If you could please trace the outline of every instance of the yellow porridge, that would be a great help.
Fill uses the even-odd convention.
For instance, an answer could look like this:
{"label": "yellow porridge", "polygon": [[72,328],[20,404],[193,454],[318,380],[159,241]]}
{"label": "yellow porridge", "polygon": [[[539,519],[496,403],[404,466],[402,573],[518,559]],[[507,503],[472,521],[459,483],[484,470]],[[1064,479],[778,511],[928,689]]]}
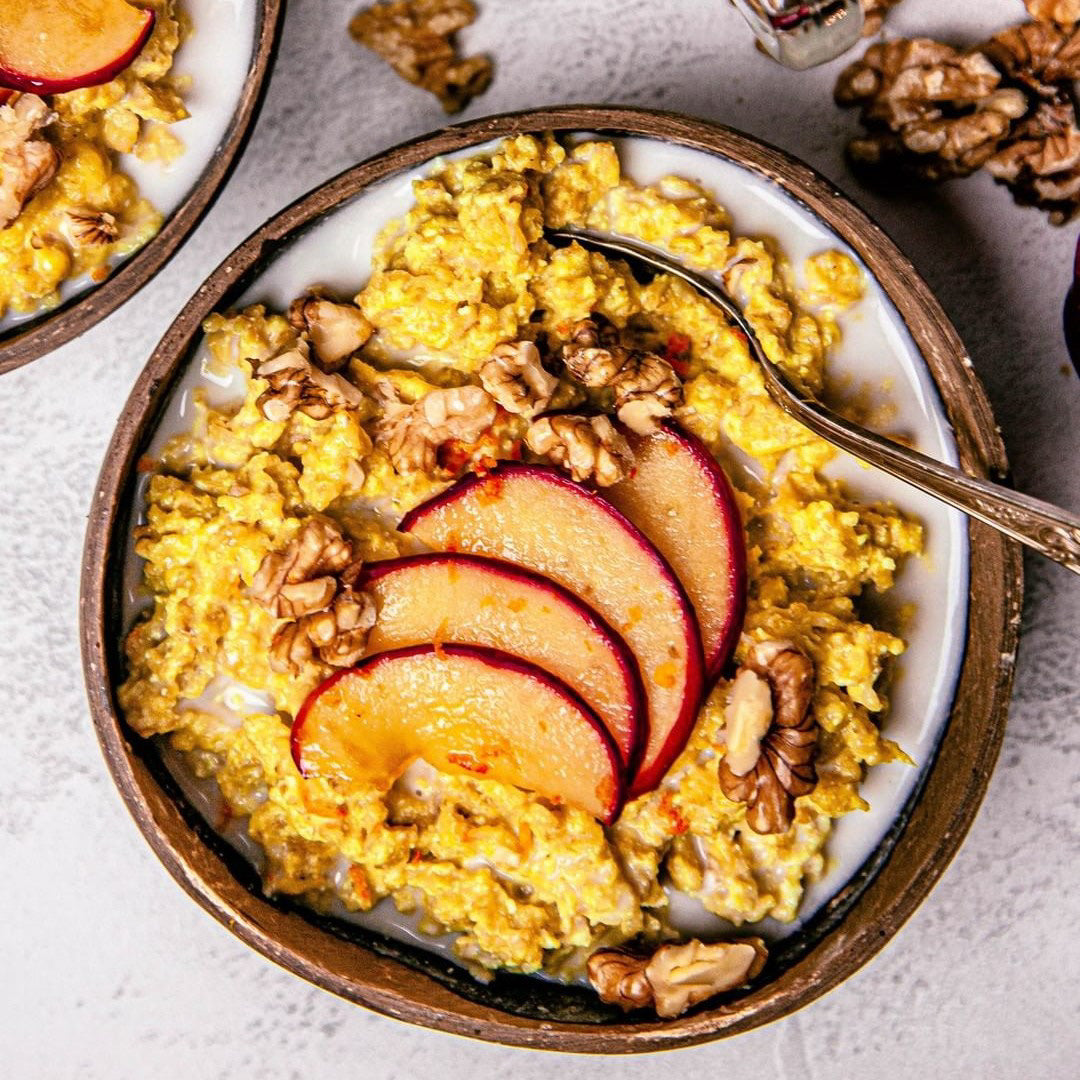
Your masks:
{"label": "yellow porridge", "polygon": [[[660,245],[695,267],[721,269],[772,359],[817,390],[844,310],[861,298],[860,272],[847,255],[824,251],[811,260],[798,296],[790,269],[773,243],[735,235],[725,212],[702,187],[674,176],[644,188],[623,176],[614,146],[597,140],[566,149],[554,140],[521,135],[489,153],[445,164],[414,184],[415,205],[379,235],[372,277],[350,304],[313,289],[280,314],[259,307],[210,317],[204,324],[211,372],[243,374],[244,402],[215,408],[196,390],[193,425],[150,463],[144,522],[135,532],[152,606],[127,637],[128,677],[118,693],[128,721],[141,736],[164,736],[199,778],[216,780],[228,811],[266,852],[265,890],[364,912],[386,897],[432,933],[455,932],[457,953],[479,977],[496,968],[579,977],[590,957],[626,958],[613,948],[649,949],[656,1001],[609,995],[610,974],[588,973],[604,999],[674,1015],[697,998],[660,999],[665,943],[673,939],[665,885],[686,893],[735,926],[795,918],[805,887],[823,876],[831,821],[866,805],[858,790],[868,766],[907,758],[878,728],[887,705],[880,676],[905,643],[859,615],[861,593],[889,591],[903,558],[921,551],[921,526],[891,506],[861,504],[821,473],[833,450],[773,406],[741,333],[686,284],[663,275],[643,285],[621,262],[545,239],[544,226],[589,225]],[[347,767],[299,769],[319,687],[335,672],[375,668],[365,657],[393,645],[402,594],[378,585],[382,562],[411,566],[429,548],[460,569],[462,558],[502,559],[528,568],[528,588],[550,575],[572,625],[575,594],[596,608],[593,683],[549,649],[542,665],[586,697],[614,687],[609,712],[619,713],[618,657],[636,656],[645,693],[645,731],[599,735],[632,795],[607,818],[585,802],[499,780],[497,756],[450,754],[447,767],[416,766],[359,782]],[[537,555],[503,537],[498,549],[429,525],[445,508],[509,499],[513,485],[584,508],[610,498],[632,522],[615,540],[642,528],[622,487],[649,472],[650,452],[669,438],[727,466],[734,487],[733,586],[683,575],[675,526],[669,559],[698,615],[688,647],[655,664],[640,627],[660,624],[666,597],[618,617],[605,592],[544,561],[559,536]],[[425,664],[451,664],[459,634],[475,634],[498,603],[488,595],[468,614],[432,620]],[[272,708],[223,711],[219,687],[239,685],[267,695]],[[726,623],[697,602],[709,588],[731,591]],[[666,705],[665,692],[693,700],[688,727]],[[753,947],[732,987],[757,972],[757,938]]]}

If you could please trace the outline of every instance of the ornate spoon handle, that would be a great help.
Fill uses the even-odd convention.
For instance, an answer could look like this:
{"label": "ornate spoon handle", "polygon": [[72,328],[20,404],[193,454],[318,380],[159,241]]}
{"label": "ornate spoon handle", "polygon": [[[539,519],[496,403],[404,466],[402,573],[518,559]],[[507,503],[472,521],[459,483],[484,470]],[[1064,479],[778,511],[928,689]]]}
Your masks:
{"label": "ornate spoon handle", "polygon": [[800,422],[831,443],[1002,532],[1080,574],[1080,517],[1053,505],[980,478],[976,478],[851,423],[827,409],[815,399],[799,392],[772,363],[765,358],[762,363],[770,393],[781,407]]}
{"label": "ornate spoon handle", "polygon": [[636,243],[576,229],[553,230],[549,235],[579,241],[582,245],[621,255],[681,278],[720,307],[745,334],[752,351],[763,370],[767,390],[775,402],[791,416],[834,445],[983,522],[1080,574],[1080,516],[981,478],[975,478],[848,421],[799,388],[764,354],[754,330],[732,298],[712,279],[688,269],[666,255]]}

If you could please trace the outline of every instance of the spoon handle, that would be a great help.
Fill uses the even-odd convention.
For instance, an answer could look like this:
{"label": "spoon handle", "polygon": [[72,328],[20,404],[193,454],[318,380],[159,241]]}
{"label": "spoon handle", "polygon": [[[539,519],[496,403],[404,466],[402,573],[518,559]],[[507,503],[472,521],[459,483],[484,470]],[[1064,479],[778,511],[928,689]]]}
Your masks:
{"label": "spoon handle", "polygon": [[767,390],[775,402],[794,418],[832,444],[977,519],[1080,574],[1080,516],[1008,488],[967,474],[848,421],[796,387],[781,369],[765,355],[752,325],[725,289],[704,274],[690,270],[670,256],[639,243],[574,227],[548,231],[549,237],[567,240],[642,262],[651,268],[679,277],[717,305],[744,332],[754,356],[762,368]]}
{"label": "spoon handle", "polygon": [[969,476],[963,472],[886,438],[850,423],[813,399],[801,394],[777,376],[774,365],[765,361],[766,380],[776,383],[775,401],[793,417],[832,444],[983,522],[1080,574],[1080,517],[1053,505],[984,479]]}

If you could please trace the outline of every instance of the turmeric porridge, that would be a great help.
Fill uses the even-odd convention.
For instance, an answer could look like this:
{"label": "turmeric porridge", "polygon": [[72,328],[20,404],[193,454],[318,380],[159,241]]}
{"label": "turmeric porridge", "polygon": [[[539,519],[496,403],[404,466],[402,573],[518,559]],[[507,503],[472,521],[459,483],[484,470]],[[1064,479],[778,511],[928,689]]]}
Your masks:
{"label": "turmeric porridge", "polygon": [[[99,284],[116,261],[140,248],[159,230],[164,216],[144,197],[119,156],[164,166],[176,159],[185,148],[171,128],[189,115],[183,102],[188,79],[171,74],[174,56],[189,28],[178,0],[142,0],[136,9],[119,0],[97,0],[79,5],[51,0],[29,8],[16,5],[21,20],[0,28],[0,315],[29,313],[59,304],[62,284],[76,279]],[[13,68],[12,55],[42,70],[30,77]],[[44,57],[25,43],[38,36],[47,43]]]}
{"label": "turmeric porridge", "polygon": [[[443,162],[413,185],[414,205],[379,234],[370,279],[351,301],[314,285],[283,313],[256,306],[205,320],[206,374],[243,382],[243,401],[221,406],[196,389],[191,425],[140,467],[150,474],[134,551],[142,558],[147,608],[125,641],[130,670],[118,697],[135,732],[164,740],[192,774],[220,790],[224,817],[258,844],[266,893],[295,896],[319,910],[368,911],[385,900],[431,935],[453,934],[456,957],[482,979],[498,968],[589,982],[604,1001],[670,1016],[756,978],[768,952],[757,923],[795,920],[805,890],[824,875],[833,820],[867,806],[859,790],[869,766],[909,760],[879,729],[887,705],[881,677],[905,642],[864,615],[863,593],[887,594],[905,557],[921,552],[922,526],[890,505],[860,503],[823,471],[834,451],[772,404],[743,336],[689,286],[666,275],[639,282],[626,264],[546,238],[545,228],[583,224],[662,246],[695,267],[720,270],[772,359],[817,391],[846,310],[861,301],[861,272],[846,254],[823,250],[796,276],[773,242],[736,235],[726,212],[702,186],[674,176],[644,187],[625,176],[612,143],[519,136],[472,158]],[[671,896],[681,893],[734,928],[720,940],[697,940],[676,929]]]}

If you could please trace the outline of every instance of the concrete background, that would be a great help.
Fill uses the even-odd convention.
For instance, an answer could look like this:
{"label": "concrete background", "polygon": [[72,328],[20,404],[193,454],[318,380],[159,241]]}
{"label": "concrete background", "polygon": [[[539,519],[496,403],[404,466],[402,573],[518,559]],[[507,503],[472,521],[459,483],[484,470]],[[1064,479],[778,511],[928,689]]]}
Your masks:
{"label": "concrete background", "polygon": [[[292,0],[270,92],[246,156],[207,221],[168,268],[135,299],[83,338],[0,381],[0,683],[6,708],[0,752],[0,958],[0,1072],[13,1078],[354,1077],[387,1080],[438,1073],[441,1078],[653,1076],[657,1068],[695,1077],[1073,1077],[1080,1073],[1080,830],[1080,674],[1075,636],[1080,622],[1080,581],[1060,568],[1031,557],[1016,694],[1003,753],[975,827],[942,882],[885,951],[845,984],[796,1016],[726,1042],[675,1052],[667,1060],[562,1058],[480,1044],[399,1024],[346,1004],[271,965],[202,913],[167,876],[132,825],[103,767],[85,705],[76,634],[77,586],[83,527],[102,453],[131,384],[153,345],[196,285],[249,231],[290,200],[354,161],[444,122],[438,106],[345,37],[353,1]],[[497,80],[465,116],[565,102],[617,102],[662,107],[716,119],[770,140],[809,161],[875,215],[924,274],[958,327],[993,400],[1020,489],[1080,509],[1080,391],[1067,363],[1058,320],[1077,229],[1054,229],[983,176],[903,197],[881,197],[859,186],[843,164],[842,144],[856,120],[833,106],[829,92],[843,60],[809,73],[788,73],[754,51],[746,26],[722,0],[486,0],[466,45],[495,54]],[[1024,15],[1019,0],[966,0],[945,6],[930,0],[904,0],[889,29],[968,41]]]}

